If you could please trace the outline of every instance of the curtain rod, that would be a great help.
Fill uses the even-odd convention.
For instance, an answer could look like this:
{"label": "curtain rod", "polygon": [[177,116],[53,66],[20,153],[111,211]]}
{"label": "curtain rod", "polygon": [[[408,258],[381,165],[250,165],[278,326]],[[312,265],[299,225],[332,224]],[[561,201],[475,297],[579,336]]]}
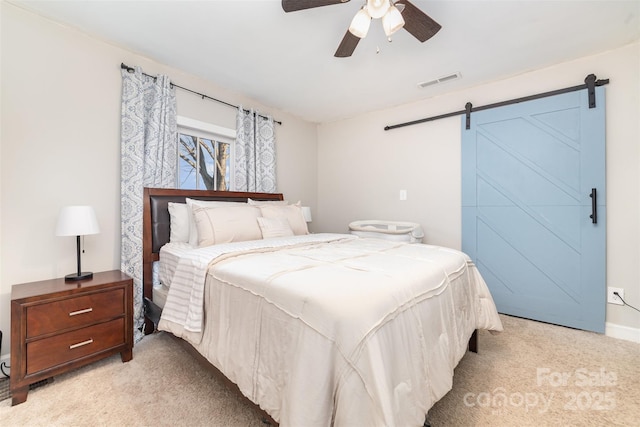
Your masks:
{"label": "curtain rod", "polygon": [[594,87],[609,84],[609,79],[596,80],[595,74],[590,74],[585,79],[585,84],[575,86],[523,97],[477,107],[473,107],[469,101],[465,106],[465,109],[444,114],[393,125],[385,126],[384,130],[386,131],[398,128],[455,116],[465,114],[467,115],[467,121],[466,128],[469,129],[470,113],[503,106],[561,94],[584,89],[589,89],[589,108],[595,108],[595,102]]}
{"label": "curtain rod", "polygon": [[[171,85],[175,87],[189,92],[202,97],[202,99],[209,99],[228,106],[235,108],[239,108],[239,106],[226,102],[187,88],[178,85],[172,82]],[[131,73],[135,71],[135,69],[121,62],[121,69],[126,70]],[[155,79],[155,76],[150,75],[143,72],[142,75]],[[282,122],[274,119],[274,122],[282,126]],[[257,114],[261,117],[267,118],[261,114]],[[251,111],[246,109],[243,111]]]}

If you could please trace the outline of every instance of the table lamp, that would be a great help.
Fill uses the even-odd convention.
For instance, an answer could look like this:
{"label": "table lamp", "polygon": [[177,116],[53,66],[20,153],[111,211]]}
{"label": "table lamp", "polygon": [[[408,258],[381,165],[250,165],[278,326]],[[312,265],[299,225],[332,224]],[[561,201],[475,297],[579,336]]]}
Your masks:
{"label": "table lamp", "polygon": [[77,252],[77,273],[72,273],[65,276],[65,281],[75,281],[92,278],[93,272],[82,272],[81,267],[80,240],[80,236],[95,234],[100,232],[94,209],[90,206],[66,206],[61,209],[56,230],[56,236],[76,236]]}

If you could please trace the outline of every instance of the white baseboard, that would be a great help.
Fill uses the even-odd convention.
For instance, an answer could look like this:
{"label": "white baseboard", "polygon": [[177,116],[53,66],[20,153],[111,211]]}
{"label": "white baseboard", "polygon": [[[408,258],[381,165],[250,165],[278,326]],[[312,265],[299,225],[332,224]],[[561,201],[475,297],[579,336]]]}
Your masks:
{"label": "white baseboard", "polygon": [[612,323],[606,322],[605,327],[605,335],[615,338],[621,339],[638,343],[640,343],[640,329]]}

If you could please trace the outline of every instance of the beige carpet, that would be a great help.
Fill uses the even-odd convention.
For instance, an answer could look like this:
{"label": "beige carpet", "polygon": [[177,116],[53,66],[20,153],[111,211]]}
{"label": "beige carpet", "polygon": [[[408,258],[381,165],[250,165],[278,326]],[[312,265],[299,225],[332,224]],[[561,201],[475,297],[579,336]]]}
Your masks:
{"label": "beige carpet", "polygon": [[[502,334],[492,335],[483,331],[479,335],[480,354],[467,353],[456,370],[453,389],[430,410],[429,418],[433,426],[640,426],[640,345],[595,334],[506,316],[502,316],[505,328]],[[119,355],[56,378],[54,382],[30,392],[26,403],[10,407],[10,400],[0,401],[0,426],[264,426],[252,406],[229,391],[206,371],[171,337],[161,333],[144,338],[134,349],[134,359],[122,365]]]}

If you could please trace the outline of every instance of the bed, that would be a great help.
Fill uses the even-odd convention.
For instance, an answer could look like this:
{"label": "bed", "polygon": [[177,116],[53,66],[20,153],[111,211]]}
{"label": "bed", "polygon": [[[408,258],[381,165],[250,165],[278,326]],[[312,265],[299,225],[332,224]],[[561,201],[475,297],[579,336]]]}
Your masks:
{"label": "bed", "polygon": [[[298,227],[295,232],[271,234],[271,226],[259,229],[268,239],[229,238],[245,231],[221,232],[226,220],[231,230],[248,209],[246,201],[253,202],[265,218],[275,212],[294,212],[294,208],[284,208],[283,194],[200,191],[146,188],[144,192],[143,265],[143,288],[150,312],[159,310],[154,304],[153,263],[164,255],[173,260],[161,275],[170,284],[158,328],[184,340],[275,422],[283,426],[422,426],[429,408],[452,388],[453,370],[468,349],[476,350],[476,329],[503,330],[493,300],[477,269],[465,254],[448,248],[329,233],[307,234]],[[182,243],[169,242],[172,233],[169,207],[195,200],[234,202],[232,207],[192,205],[199,232],[199,248],[191,250]],[[206,233],[206,226],[217,233]]]}

